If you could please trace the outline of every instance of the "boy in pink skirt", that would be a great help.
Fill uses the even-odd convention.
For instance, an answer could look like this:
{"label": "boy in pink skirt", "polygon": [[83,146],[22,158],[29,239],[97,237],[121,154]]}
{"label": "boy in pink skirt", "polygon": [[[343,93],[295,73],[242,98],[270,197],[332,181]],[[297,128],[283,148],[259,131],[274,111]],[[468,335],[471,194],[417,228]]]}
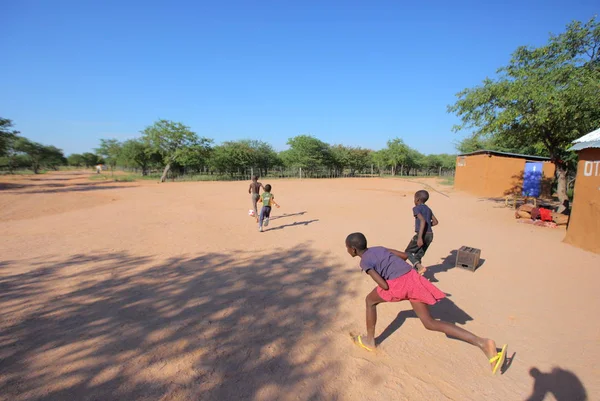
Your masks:
{"label": "boy in pink skirt", "polygon": [[406,261],[407,257],[406,253],[399,251],[382,247],[367,248],[367,238],[361,233],[351,233],[346,239],[345,245],[349,254],[353,257],[361,257],[360,268],[374,280],[378,285],[366,298],[366,316],[367,336],[359,335],[354,339],[357,345],[368,351],[374,351],[376,346],[374,338],[377,316],[376,305],[385,302],[398,302],[404,300],[409,300],[415,313],[426,329],[441,332],[474,345],[481,349],[487,357],[495,374],[503,364],[506,357],[506,344],[499,352],[493,340],[479,337],[453,324],[433,319],[430,313],[428,305],[433,305],[446,295],[426,279],[417,273]]}

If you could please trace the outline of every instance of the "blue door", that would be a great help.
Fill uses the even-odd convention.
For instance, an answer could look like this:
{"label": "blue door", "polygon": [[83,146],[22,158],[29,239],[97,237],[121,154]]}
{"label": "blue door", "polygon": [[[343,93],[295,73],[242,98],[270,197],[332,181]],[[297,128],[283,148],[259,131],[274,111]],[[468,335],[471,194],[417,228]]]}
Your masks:
{"label": "blue door", "polygon": [[522,195],[530,197],[539,197],[541,192],[543,162],[526,162],[525,167],[523,179],[523,188]]}

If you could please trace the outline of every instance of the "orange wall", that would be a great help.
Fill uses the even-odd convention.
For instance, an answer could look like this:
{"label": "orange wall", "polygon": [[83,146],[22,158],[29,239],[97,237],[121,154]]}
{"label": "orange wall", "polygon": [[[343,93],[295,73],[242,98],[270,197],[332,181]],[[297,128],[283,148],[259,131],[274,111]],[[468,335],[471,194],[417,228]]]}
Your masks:
{"label": "orange wall", "polygon": [[[521,193],[522,185],[522,178],[526,160],[525,159],[483,154],[481,155],[465,156],[465,166],[459,166],[460,155],[457,159],[457,164],[455,176],[455,188],[461,190],[480,196],[489,197],[502,197],[511,193]],[[549,162],[544,162],[543,171],[543,183],[547,183],[553,179],[555,170],[555,165]],[[542,190],[544,195],[549,195],[550,189],[549,185],[544,185]]]}
{"label": "orange wall", "polygon": [[600,253],[600,149],[595,148],[585,149],[580,151],[575,184],[572,210],[565,242],[569,243],[582,248],[593,252]]}

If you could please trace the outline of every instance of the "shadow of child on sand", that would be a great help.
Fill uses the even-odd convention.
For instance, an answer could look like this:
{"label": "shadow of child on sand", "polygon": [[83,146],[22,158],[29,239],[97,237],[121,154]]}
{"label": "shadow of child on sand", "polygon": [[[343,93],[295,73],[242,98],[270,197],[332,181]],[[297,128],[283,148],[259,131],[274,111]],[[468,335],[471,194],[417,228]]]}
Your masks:
{"label": "shadow of child on sand", "polygon": [[281,230],[288,227],[292,227],[302,225],[306,226],[312,223],[320,221],[317,219],[311,219],[313,220],[299,221],[275,227],[264,230],[266,231],[270,231]]}
{"label": "shadow of child on sand", "polygon": [[548,373],[543,373],[538,368],[532,367],[529,372],[534,380],[532,393],[525,401],[541,401],[545,400],[547,394],[551,394],[556,401],[584,401],[588,400],[587,393],[582,383],[576,375],[570,371],[555,367]]}
{"label": "shadow of child on sand", "polygon": [[[442,320],[449,323],[464,325],[469,321],[473,320],[473,318],[460,308],[451,300],[448,297],[441,300],[436,304],[430,307],[430,311],[433,318]],[[375,340],[377,344],[380,344],[384,341],[400,328],[406,320],[408,318],[418,318],[412,309],[401,311],[398,315]],[[452,294],[447,294],[445,295],[449,296]]]}
{"label": "shadow of child on sand", "polygon": [[[424,275],[427,279],[434,283],[440,281],[434,276],[438,273],[446,272],[456,267],[456,262],[458,253],[457,249],[451,251],[449,255],[441,259],[442,262],[439,264],[427,266],[427,271]],[[476,270],[482,267],[486,260],[481,258],[477,267]]]}
{"label": "shadow of child on sand", "polygon": [[289,213],[285,213],[281,215],[271,217],[270,219],[271,221],[276,220],[283,218],[291,217],[296,216],[302,216],[307,213],[307,211],[303,211],[301,212],[293,213],[287,214]]}

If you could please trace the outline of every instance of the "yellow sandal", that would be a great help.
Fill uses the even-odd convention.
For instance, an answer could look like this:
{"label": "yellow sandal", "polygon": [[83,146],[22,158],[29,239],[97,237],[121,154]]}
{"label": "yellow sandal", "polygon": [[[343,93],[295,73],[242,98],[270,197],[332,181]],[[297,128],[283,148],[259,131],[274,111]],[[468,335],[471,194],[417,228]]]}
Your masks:
{"label": "yellow sandal", "polygon": [[497,355],[489,359],[489,364],[496,362],[493,369],[493,374],[495,375],[499,369],[504,363],[506,356],[507,344],[503,345],[503,346],[501,351],[497,353]]}

